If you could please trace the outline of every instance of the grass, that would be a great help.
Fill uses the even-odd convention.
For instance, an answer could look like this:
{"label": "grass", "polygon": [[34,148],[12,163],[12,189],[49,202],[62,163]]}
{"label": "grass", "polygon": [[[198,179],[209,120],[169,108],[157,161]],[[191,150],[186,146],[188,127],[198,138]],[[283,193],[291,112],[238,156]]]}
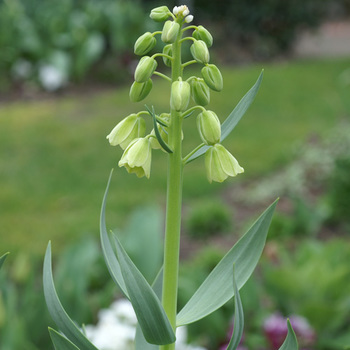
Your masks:
{"label": "grass", "polygon": [[[143,108],[143,102],[136,105],[128,101],[128,86],[122,89],[97,93],[93,95],[68,97],[39,101],[8,103],[0,106],[0,147],[1,151],[0,174],[0,251],[27,252],[42,255],[48,240],[52,240],[56,252],[65,245],[84,234],[98,235],[99,212],[102,197],[110,169],[117,166],[121,151],[108,145],[105,137],[118,121],[129,114]],[[243,179],[260,176],[287,162],[295,145],[311,135],[325,133],[346,113],[337,92],[336,80],[339,74],[349,66],[349,60],[310,61],[265,65],[265,77],[256,100],[232,135],[224,144],[236,157],[245,169],[245,175],[229,181],[224,185],[209,185],[206,181],[203,158],[188,165],[185,171],[185,199],[212,194],[223,188]],[[164,203],[166,163],[164,154],[159,151],[153,153],[151,180],[138,179],[133,175],[128,175],[124,169],[116,168],[110,192],[107,216],[110,227],[120,226],[125,216],[136,206],[153,202]],[[256,80],[262,67],[253,66],[241,68],[223,68],[225,83],[223,94],[213,93],[209,109],[215,110],[221,120],[225,119],[239,100]],[[155,104],[156,112],[166,111],[169,99],[167,82],[158,79],[146,104]],[[188,152],[200,140],[195,129],[195,118],[190,118],[187,122],[184,141]]]}

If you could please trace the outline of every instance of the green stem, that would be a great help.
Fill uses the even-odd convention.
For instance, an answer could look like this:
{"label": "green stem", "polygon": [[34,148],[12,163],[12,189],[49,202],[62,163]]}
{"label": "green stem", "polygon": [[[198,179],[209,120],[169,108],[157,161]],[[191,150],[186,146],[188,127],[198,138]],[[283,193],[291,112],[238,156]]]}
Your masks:
{"label": "green stem", "polygon": [[183,163],[185,166],[186,164],[188,159],[195,153],[200,149],[205,146],[205,143],[202,143],[199,145],[194,149],[185,157],[184,156]]}
{"label": "green stem", "polygon": [[[176,329],[177,300],[180,242],[181,218],[182,198],[182,180],[183,174],[182,151],[182,140],[181,136],[182,128],[182,122],[181,113],[172,109],[168,134],[169,146],[174,152],[168,155],[167,201],[165,235],[164,258],[163,286],[162,303],[165,311],[175,332]],[[172,72],[171,77],[173,82],[182,76],[181,57],[181,31],[173,45],[173,53]],[[175,343],[166,345],[160,347],[161,350],[175,350]]]}
{"label": "green stem", "polygon": [[164,74],[157,71],[156,71],[152,74],[157,75],[168,81],[172,82],[172,81],[169,77]]}

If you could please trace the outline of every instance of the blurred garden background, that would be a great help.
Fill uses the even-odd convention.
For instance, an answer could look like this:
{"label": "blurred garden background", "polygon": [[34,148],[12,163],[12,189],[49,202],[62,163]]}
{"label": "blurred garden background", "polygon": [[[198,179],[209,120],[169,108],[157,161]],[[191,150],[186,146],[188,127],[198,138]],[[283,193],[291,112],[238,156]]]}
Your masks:
{"label": "blurred garden background", "polygon": [[[280,197],[264,254],[256,272],[241,291],[246,321],[244,348],[249,349],[273,349],[280,327],[279,316],[296,318],[300,324],[299,337],[303,349],[338,350],[350,345],[350,6],[350,0],[225,0],[184,0],[194,15],[194,23],[204,25],[214,36],[212,61],[220,67],[224,77],[223,93],[213,93],[210,106],[223,121],[264,70],[264,78],[256,99],[235,131],[224,143],[245,169],[245,173],[222,184],[208,184],[202,158],[185,168],[182,255],[183,266],[180,272],[179,308],[183,305],[227,250],[243,233],[268,204]],[[105,137],[121,119],[143,107],[129,102],[129,89],[137,59],[133,52],[134,41],[146,31],[161,30],[161,25],[150,22],[148,14],[153,7],[166,5],[170,8],[179,4],[171,1],[101,0],[0,0],[0,254],[11,252],[0,274],[0,350],[33,350],[52,349],[47,328],[52,322],[47,312],[42,290],[41,273],[43,256],[47,243],[51,239],[55,259],[54,274],[58,292],[64,306],[78,323],[95,324],[99,310],[108,307],[120,294],[109,277],[99,246],[99,211],[110,169],[115,168],[107,208],[108,226],[118,231],[131,256],[151,282],[160,266],[167,166],[164,154],[154,153],[150,180],[139,179],[116,166],[122,151],[110,146]],[[226,340],[233,314],[233,305],[229,304],[188,330],[189,340],[213,350],[217,350]],[[156,78],[154,88],[145,102],[160,111],[168,106],[168,83]],[[193,119],[193,129],[184,136],[185,150],[190,150],[200,141]]]}

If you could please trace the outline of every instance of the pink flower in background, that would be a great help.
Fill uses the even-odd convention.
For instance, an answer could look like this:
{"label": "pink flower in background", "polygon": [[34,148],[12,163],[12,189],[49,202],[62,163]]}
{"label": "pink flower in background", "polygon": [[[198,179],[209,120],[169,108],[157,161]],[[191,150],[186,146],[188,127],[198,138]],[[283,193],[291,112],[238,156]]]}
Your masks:
{"label": "pink flower in background", "polygon": [[[288,333],[287,322],[286,318],[279,313],[275,313],[265,319],[263,327],[265,335],[270,345],[271,349],[276,350],[282,345]],[[307,319],[301,316],[291,316],[290,321],[298,339],[300,346],[305,347],[302,349],[307,350],[307,346],[312,346],[316,340],[316,336],[315,332],[308,322]]]}

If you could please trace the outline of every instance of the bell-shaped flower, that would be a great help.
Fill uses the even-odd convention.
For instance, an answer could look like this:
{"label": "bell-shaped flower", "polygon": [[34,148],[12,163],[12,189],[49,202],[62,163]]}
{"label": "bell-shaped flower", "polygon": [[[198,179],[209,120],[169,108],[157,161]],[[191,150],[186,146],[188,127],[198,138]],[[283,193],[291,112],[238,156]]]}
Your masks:
{"label": "bell-shaped flower", "polygon": [[236,176],[236,175],[244,172],[244,169],[240,166],[238,162],[225,147],[220,144],[215,144],[206,151],[205,156],[205,165],[208,179],[210,183],[213,181],[218,182],[222,182],[229,176]]}
{"label": "bell-shaped flower", "polygon": [[144,138],[138,138],[132,141],[129,145],[125,150],[118,164],[120,168],[124,166],[129,173],[135,173],[139,177],[145,176],[148,178],[150,177],[151,161],[151,144],[150,137],[146,137]]}
{"label": "bell-shaped flower", "polygon": [[130,144],[132,140],[142,137],[144,135],[146,127],[144,119],[136,114],[131,114],[116,125],[107,137],[106,137],[111,145],[114,146],[120,145],[121,148],[124,149]]}
{"label": "bell-shaped flower", "polygon": [[200,136],[204,143],[208,145],[212,145],[216,144],[220,142],[221,134],[221,125],[219,119],[216,114],[212,111],[207,110],[200,113],[197,117],[197,126]]}

